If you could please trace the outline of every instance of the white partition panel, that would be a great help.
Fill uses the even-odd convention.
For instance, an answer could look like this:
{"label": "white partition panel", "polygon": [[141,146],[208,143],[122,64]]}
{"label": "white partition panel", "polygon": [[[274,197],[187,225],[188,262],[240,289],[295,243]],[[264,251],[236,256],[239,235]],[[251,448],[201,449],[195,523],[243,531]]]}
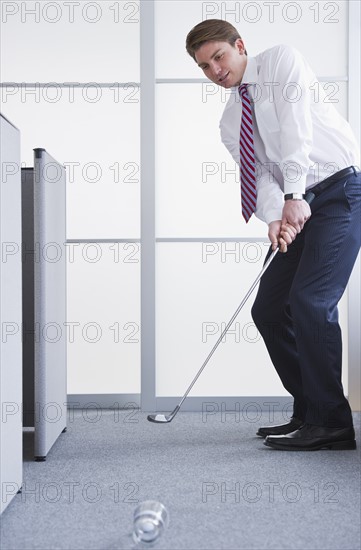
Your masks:
{"label": "white partition panel", "polygon": [[139,0],[102,0],[97,2],[56,0],[56,2],[35,2],[31,1],[13,2],[2,2],[2,42],[6,45],[1,52],[2,81],[11,82],[50,82],[54,83],[69,82],[139,82]]}
{"label": "white partition panel", "polygon": [[[157,243],[157,283],[156,290],[157,300],[156,348],[157,352],[156,395],[160,397],[183,395],[261,269],[268,246],[263,242],[199,242],[195,243]],[[255,290],[220,344],[189,396],[284,396],[288,394],[281,384],[260,335],[253,322],[250,311],[256,294]],[[343,331],[347,329],[347,302],[345,296],[340,302],[340,323]],[[343,360],[347,365],[347,346],[345,340]],[[343,383],[347,393],[347,373],[345,368]]]}
{"label": "white partition panel", "polygon": [[0,351],[0,404],[1,408],[0,429],[0,513],[7,507],[22,485],[22,349],[21,334],[22,312],[22,276],[21,253],[21,183],[20,152],[20,131],[6,118],[0,114],[0,165],[1,169],[0,206],[0,227],[1,249],[0,274],[0,322],[1,328]]}
{"label": "white partition panel", "polygon": [[140,250],[139,243],[97,242],[77,243],[68,242],[67,246],[68,272],[67,340],[68,344],[68,394],[79,396],[81,394],[140,394]]}
{"label": "white partition panel", "polygon": [[[248,54],[252,56],[274,45],[281,43],[291,44],[302,52],[310,62],[315,72],[320,76],[343,76],[347,74],[347,50],[348,2],[344,0],[336,0],[331,2],[327,0],[305,0],[294,2],[287,0],[280,0],[276,2],[254,1],[207,1],[159,0],[155,2],[156,24],[156,78],[199,78],[202,73],[185,49],[185,39],[190,29],[203,20],[213,18],[226,20],[236,27],[245,42]],[[330,49],[337,35],[337,45],[330,56]]]}
{"label": "white partition panel", "polygon": [[67,368],[65,323],[67,318],[66,311],[66,179],[65,168],[44,149],[34,149],[34,324],[35,328],[34,369],[35,429],[34,454],[36,458],[44,459],[59,435],[66,426],[66,384]]}

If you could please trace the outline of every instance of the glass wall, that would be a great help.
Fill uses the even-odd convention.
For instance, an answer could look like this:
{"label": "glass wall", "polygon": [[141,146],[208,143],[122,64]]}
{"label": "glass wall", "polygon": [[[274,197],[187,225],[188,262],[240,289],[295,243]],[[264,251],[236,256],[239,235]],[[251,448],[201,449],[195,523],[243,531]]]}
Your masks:
{"label": "glass wall", "polygon": [[1,110],[21,131],[21,156],[24,166],[33,166],[33,148],[43,147],[67,168],[67,231],[68,273],[67,290],[68,394],[140,393],[140,85],[139,34],[140,10],[138,1],[58,2],[36,2],[2,3]]}
{"label": "glass wall", "polygon": [[[267,226],[253,216],[246,226],[241,216],[238,167],[220,140],[219,122],[230,93],[202,79],[204,74],[185,50],[186,35],[199,21],[212,18],[225,19],[238,28],[245,42],[249,56],[253,56],[276,44],[285,43],[295,46],[308,60],[325,87],[328,99],[347,118],[347,43],[348,11],[346,2],[219,2],[163,0],[155,2],[156,154],[156,278],[156,397],[182,396],[261,268],[268,245]],[[191,392],[192,396],[228,396],[287,395],[272,367],[265,346],[253,323],[250,313],[254,295],[246,305],[212,358],[205,374],[200,378]],[[347,365],[347,301],[345,296],[340,306],[340,315],[344,338],[344,360]],[[334,41],[335,32],[339,38],[333,55],[324,55]]]}
{"label": "glass wall", "polygon": [[[241,217],[238,168],[220,140],[219,121],[229,95],[208,81],[185,50],[185,38],[190,29],[202,20],[212,18],[226,19],[240,30],[250,57],[278,43],[292,44],[304,54],[325,87],[328,99],[346,118],[348,114],[348,2],[309,1],[295,2],[160,0],[154,2],[155,22],[153,36],[155,70],[141,63],[140,1],[66,2],[10,2],[2,4],[1,110],[21,131],[21,156],[24,166],[33,166],[33,148],[43,147],[67,168],[68,310],[68,394],[140,394],[141,304],[140,264],[141,236],[141,173],[148,173],[150,166],[140,166],[141,106],[147,109],[147,98],[141,96],[142,77],[151,75],[155,88],[155,124],[154,128],[155,172],[152,183],[155,195],[155,326],[155,397],[181,396],[260,270],[268,245],[266,226],[254,217],[246,226]],[[285,395],[250,316],[251,298],[193,390],[193,396]],[[340,317],[344,339],[344,360],[347,365],[347,295],[340,304]],[[145,356],[144,371],[149,367]]]}

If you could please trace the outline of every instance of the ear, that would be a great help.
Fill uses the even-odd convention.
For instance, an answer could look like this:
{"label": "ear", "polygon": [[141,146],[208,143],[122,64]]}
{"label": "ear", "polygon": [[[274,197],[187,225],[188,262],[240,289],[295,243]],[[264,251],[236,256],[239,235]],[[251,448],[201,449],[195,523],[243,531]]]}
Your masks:
{"label": "ear", "polygon": [[245,46],[243,40],[240,38],[238,38],[235,42],[235,49],[236,47],[241,55],[245,54]]}

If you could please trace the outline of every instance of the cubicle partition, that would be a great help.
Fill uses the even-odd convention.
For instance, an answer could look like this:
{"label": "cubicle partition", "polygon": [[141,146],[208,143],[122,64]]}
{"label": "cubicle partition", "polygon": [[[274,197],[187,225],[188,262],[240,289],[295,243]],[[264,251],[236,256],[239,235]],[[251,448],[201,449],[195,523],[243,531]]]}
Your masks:
{"label": "cubicle partition", "polygon": [[0,227],[1,249],[0,274],[0,325],[1,329],[0,348],[0,396],[1,400],[0,439],[0,485],[1,489],[0,512],[3,512],[22,486],[22,418],[21,409],[22,397],[21,393],[22,379],[22,350],[21,339],[22,305],[21,280],[22,275],[21,256],[21,180],[20,157],[20,131],[5,117],[0,113],[0,161],[1,171],[0,204]]}
{"label": "cubicle partition", "polygon": [[66,183],[65,168],[52,157],[45,149],[37,148],[34,152],[34,168],[22,168],[23,272],[23,377],[24,426],[35,426],[34,447],[34,458],[39,461],[45,460],[48,453],[60,434],[66,429],[67,390],[66,385],[66,199]]}

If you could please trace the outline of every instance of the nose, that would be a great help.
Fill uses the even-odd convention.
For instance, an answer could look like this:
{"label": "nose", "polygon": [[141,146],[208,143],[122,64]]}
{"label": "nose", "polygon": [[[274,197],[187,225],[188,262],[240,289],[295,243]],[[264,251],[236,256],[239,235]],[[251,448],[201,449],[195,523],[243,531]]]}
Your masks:
{"label": "nose", "polygon": [[213,62],[211,66],[211,70],[214,77],[218,78],[220,76],[221,72],[221,68],[218,63],[214,62]]}

